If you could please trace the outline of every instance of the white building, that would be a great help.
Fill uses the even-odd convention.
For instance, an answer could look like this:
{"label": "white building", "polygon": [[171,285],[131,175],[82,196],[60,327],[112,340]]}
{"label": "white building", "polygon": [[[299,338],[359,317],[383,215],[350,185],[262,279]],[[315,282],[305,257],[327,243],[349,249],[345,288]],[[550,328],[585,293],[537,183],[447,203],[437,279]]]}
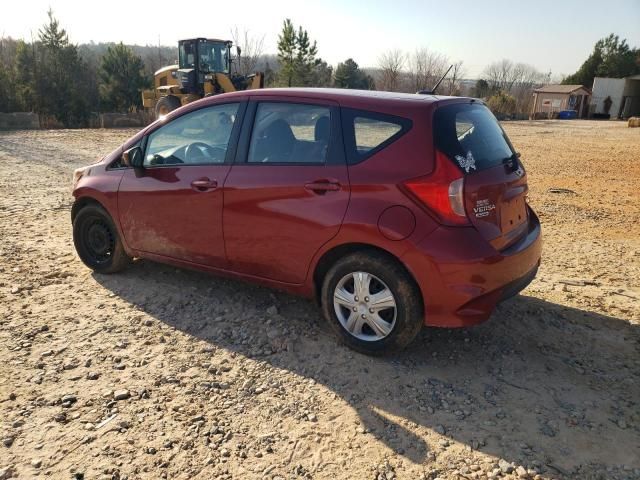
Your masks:
{"label": "white building", "polygon": [[596,77],[594,80],[590,109],[591,115],[599,116],[610,115],[610,118],[621,118],[625,119],[632,116],[640,116],[640,74],[623,78],[614,78]]}

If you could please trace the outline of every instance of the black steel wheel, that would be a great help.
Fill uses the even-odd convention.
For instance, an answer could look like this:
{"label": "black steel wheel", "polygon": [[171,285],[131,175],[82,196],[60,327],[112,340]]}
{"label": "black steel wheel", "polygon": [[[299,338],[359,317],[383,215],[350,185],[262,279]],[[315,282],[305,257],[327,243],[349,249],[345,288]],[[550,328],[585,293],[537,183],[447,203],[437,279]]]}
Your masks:
{"label": "black steel wheel", "polygon": [[76,250],[82,261],[90,268],[99,273],[113,273],[121,270],[126,267],[130,260],[125,252],[114,224],[107,212],[98,205],[88,205],[80,210],[73,221],[73,237]]}

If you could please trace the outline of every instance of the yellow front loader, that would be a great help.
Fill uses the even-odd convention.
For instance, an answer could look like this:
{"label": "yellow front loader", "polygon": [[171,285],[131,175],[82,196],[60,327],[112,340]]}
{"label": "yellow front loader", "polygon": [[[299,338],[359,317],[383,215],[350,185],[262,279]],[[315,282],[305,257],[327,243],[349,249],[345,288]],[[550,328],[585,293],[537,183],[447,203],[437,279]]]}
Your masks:
{"label": "yellow front loader", "polygon": [[[227,40],[198,38],[179,41],[179,65],[173,65],[161,68],[154,75],[154,89],[142,91],[143,107],[154,110],[156,119],[181,106],[206,96],[241,90],[264,88],[264,74],[259,72],[246,76],[231,73],[232,62],[231,53],[232,42]],[[242,52],[237,47],[237,60]]]}

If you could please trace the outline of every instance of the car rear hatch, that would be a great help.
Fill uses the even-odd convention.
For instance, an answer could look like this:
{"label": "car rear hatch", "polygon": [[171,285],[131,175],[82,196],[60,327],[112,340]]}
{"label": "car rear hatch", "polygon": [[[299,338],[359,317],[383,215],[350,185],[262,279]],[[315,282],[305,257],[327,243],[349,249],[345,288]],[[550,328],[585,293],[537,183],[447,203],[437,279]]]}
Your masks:
{"label": "car rear hatch", "polygon": [[478,101],[467,103],[457,103],[441,106],[434,112],[434,134],[437,159],[445,157],[457,167],[464,179],[460,202],[464,204],[464,213],[468,220],[496,250],[506,249],[527,233],[528,223],[528,211],[525,200],[528,189],[526,174],[522,165],[506,134],[490,110]]}

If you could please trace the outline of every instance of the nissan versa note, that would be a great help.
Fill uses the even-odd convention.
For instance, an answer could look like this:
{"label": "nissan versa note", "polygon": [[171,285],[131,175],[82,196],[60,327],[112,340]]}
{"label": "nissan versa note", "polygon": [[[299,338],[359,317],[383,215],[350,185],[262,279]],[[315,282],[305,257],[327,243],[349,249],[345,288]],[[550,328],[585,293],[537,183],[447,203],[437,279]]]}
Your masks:
{"label": "nissan versa note", "polygon": [[149,126],[97,163],[74,172],[73,239],[81,260],[99,274],[123,270],[134,256],[246,279],[317,299],[330,326],[347,345],[366,353],[380,353],[407,346],[423,326],[464,327],[486,320],[498,302],[521,291],[535,276],[541,258],[541,230],[538,218],[527,203],[527,176],[518,155],[494,116],[481,100],[427,95],[323,89],[266,89],[213,96],[182,107]]}

